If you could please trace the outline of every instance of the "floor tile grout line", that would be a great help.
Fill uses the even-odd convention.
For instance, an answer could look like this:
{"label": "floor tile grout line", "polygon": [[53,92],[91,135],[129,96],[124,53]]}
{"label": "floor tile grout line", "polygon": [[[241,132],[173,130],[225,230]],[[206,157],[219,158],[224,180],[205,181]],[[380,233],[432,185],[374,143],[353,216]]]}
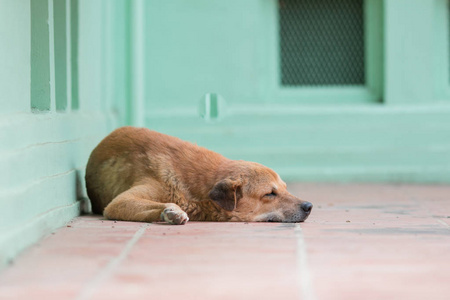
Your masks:
{"label": "floor tile grout line", "polygon": [[78,300],[86,300],[91,298],[97,289],[102,283],[106,281],[113,272],[119,265],[128,255],[133,247],[141,237],[142,237],[149,225],[150,224],[145,224],[139,229],[127,243],[124,248],[118,256],[113,258],[108,264],[105,268],[104,268],[82,289],[80,293],[75,299]]}
{"label": "floor tile grout line", "polygon": [[442,225],[447,228],[450,228],[450,225],[443,221],[439,219],[435,220]]}
{"label": "floor tile grout line", "polygon": [[297,266],[297,274],[299,278],[301,285],[301,299],[306,300],[315,300],[316,298],[314,294],[311,276],[308,265],[307,252],[306,244],[302,230],[300,224],[295,224],[295,228],[294,230],[297,242],[296,260]]}

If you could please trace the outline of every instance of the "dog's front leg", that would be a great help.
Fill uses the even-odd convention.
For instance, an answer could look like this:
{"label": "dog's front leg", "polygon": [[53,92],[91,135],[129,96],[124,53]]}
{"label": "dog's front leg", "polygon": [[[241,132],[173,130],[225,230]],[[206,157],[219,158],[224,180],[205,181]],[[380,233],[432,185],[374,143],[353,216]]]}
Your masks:
{"label": "dog's front leg", "polygon": [[107,205],[104,211],[104,216],[108,219],[128,221],[147,222],[165,221],[171,224],[178,225],[186,224],[189,219],[187,214],[177,205],[173,203],[163,203],[155,201],[159,196],[157,192],[151,186],[145,185],[139,185],[133,187],[117,196]]}

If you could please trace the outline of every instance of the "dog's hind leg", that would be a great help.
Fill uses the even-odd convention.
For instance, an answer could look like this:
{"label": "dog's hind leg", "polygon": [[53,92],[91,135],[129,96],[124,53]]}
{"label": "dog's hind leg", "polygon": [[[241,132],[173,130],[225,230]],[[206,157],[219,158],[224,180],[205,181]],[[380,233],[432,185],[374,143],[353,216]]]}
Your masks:
{"label": "dog's hind leg", "polygon": [[171,224],[178,225],[183,225],[189,220],[188,215],[177,205],[173,203],[162,203],[157,201],[160,195],[149,185],[139,185],[133,187],[114,198],[106,207],[104,211],[104,215],[107,219],[142,222],[150,222],[165,221]]}

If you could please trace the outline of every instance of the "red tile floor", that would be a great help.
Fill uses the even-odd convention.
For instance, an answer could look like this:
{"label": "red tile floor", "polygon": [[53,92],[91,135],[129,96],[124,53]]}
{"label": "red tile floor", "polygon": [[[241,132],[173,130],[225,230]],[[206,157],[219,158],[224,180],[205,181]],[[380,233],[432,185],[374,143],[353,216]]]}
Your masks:
{"label": "red tile floor", "polygon": [[291,184],[290,189],[293,193],[314,203],[313,213],[304,224],[251,223],[211,223],[191,222],[184,226],[106,221],[97,216],[85,216],[77,218],[20,255],[13,264],[0,272],[0,299],[259,299],[409,299],[450,299],[450,186],[344,184]]}

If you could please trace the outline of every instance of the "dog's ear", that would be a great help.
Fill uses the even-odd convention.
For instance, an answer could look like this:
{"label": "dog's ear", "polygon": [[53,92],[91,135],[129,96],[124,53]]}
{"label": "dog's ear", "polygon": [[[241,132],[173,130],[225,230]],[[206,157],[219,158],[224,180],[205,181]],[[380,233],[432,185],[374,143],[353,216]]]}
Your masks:
{"label": "dog's ear", "polygon": [[237,179],[227,178],[216,183],[209,193],[209,197],[218,204],[224,209],[228,211],[232,211],[236,207],[237,203],[242,196],[242,181]]}

